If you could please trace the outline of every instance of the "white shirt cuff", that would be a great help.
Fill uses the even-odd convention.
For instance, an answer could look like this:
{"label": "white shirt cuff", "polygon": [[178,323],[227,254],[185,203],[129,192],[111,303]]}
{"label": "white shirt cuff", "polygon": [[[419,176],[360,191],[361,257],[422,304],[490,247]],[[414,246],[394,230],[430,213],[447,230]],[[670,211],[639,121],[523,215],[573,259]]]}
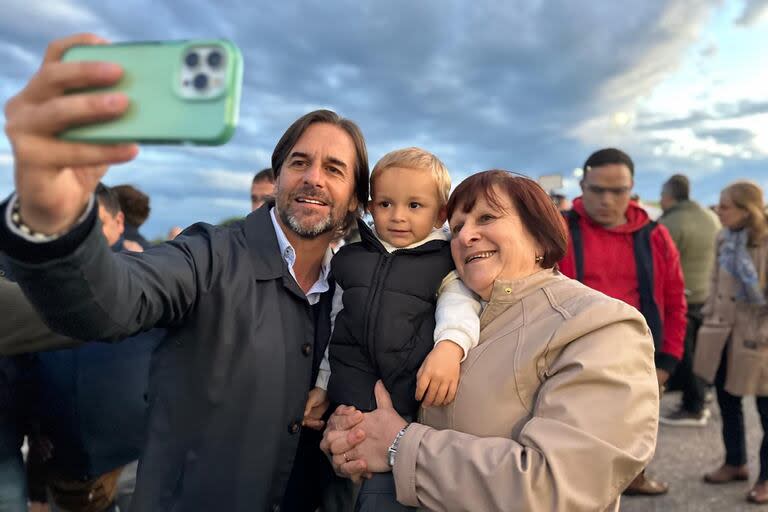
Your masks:
{"label": "white shirt cuff", "polygon": [[472,340],[466,333],[458,329],[446,329],[440,333],[440,336],[438,340],[435,344],[436,347],[441,342],[452,342],[461,347],[463,351],[463,355],[461,361],[462,362],[466,359],[468,352],[472,345]]}
{"label": "white shirt cuff", "polygon": [[327,391],[329,381],[331,373],[331,371],[320,368],[319,371],[318,376],[316,380],[315,386],[322,389]]}

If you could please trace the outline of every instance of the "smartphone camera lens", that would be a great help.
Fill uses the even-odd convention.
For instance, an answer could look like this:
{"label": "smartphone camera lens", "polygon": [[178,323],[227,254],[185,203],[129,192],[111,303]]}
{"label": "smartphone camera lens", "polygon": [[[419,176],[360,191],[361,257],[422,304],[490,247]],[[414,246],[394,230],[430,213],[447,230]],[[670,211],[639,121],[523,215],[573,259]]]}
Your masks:
{"label": "smartphone camera lens", "polygon": [[214,50],[208,54],[207,58],[207,62],[209,66],[213,69],[217,68],[221,65],[222,61],[222,54],[219,52]]}
{"label": "smartphone camera lens", "polygon": [[188,67],[194,68],[198,66],[199,62],[199,55],[195,52],[191,52],[187,54],[185,58],[185,62]]}
{"label": "smartphone camera lens", "polygon": [[207,88],[208,84],[208,76],[204,74],[200,73],[194,77],[193,84],[196,90],[203,90]]}

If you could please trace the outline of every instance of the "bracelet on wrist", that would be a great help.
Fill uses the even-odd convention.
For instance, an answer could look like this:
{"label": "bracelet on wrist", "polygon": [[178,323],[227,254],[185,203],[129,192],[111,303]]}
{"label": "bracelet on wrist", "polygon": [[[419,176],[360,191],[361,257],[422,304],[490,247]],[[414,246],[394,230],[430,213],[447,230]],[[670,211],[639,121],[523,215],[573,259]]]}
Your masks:
{"label": "bracelet on wrist", "polygon": [[407,428],[411,425],[408,423],[399,431],[392,443],[388,449],[388,464],[390,467],[394,467],[395,461],[400,440],[405,435]]}
{"label": "bracelet on wrist", "polygon": [[46,234],[37,232],[25,224],[21,218],[20,211],[20,202],[18,196],[13,201],[10,219],[14,226],[25,235],[39,242],[45,242],[52,241],[62,236],[63,232],[52,234]]}

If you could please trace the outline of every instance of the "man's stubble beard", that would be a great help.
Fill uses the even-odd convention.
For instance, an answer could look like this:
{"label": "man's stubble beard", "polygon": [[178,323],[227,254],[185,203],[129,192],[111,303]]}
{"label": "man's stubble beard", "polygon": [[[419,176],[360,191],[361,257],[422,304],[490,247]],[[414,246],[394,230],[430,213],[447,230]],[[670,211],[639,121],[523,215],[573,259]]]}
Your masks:
{"label": "man's stubble beard", "polygon": [[[278,214],[282,222],[301,238],[308,239],[313,239],[328,232],[338,230],[342,226],[345,221],[345,214],[338,219],[334,218],[335,208],[335,204],[327,196],[306,190],[300,190],[289,195],[286,200],[278,200],[277,204],[278,208]],[[303,196],[309,198],[314,198],[322,201],[328,205],[330,210],[327,216],[309,226],[303,225],[299,218],[291,212],[294,199],[299,196]]]}

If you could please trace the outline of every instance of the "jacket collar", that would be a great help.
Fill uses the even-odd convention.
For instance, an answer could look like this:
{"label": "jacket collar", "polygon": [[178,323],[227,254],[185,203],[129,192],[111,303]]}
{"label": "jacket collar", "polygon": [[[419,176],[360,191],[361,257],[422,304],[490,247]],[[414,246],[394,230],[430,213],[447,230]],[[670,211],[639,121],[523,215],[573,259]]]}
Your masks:
{"label": "jacket collar", "polygon": [[509,281],[499,280],[495,282],[492,290],[490,299],[482,313],[480,318],[481,322],[481,329],[483,329],[495,319],[510,308],[521,302],[526,297],[534,293],[555,281],[566,279],[559,271],[552,269],[544,269],[523,278]]}
{"label": "jacket collar", "polygon": [[276,279],[288,273],[287,268],[281,254],[277,238],[269,211],[274,205],[274,201],[268,201],[245,218],[245,233],[248,247],[253,263],[253,275],[258,280],[267,280]]}
{"label": "jacket collar", "polygon": [[[376,231],[370,228],[363,219],[358,219],[358,228],[361,238],[361,242],[385,254],[390,254],[395,252],[413,254],[425,252],[429,252],[442,249],[443,245],[442,242],[449,241],[448,233],[443,228],[436,228],[424,239],[406,247],[400,248],[395,247],[381,239]],[[436,244],[428,244],[435,241],[439,242]]]}
{"label": "jacket collar", "polygon": [[683,200],[676,203],[663,212],[662,217],[665,217],[672,213],[676,211],[692,210],[701,208],[697,203],[691,200]]}

